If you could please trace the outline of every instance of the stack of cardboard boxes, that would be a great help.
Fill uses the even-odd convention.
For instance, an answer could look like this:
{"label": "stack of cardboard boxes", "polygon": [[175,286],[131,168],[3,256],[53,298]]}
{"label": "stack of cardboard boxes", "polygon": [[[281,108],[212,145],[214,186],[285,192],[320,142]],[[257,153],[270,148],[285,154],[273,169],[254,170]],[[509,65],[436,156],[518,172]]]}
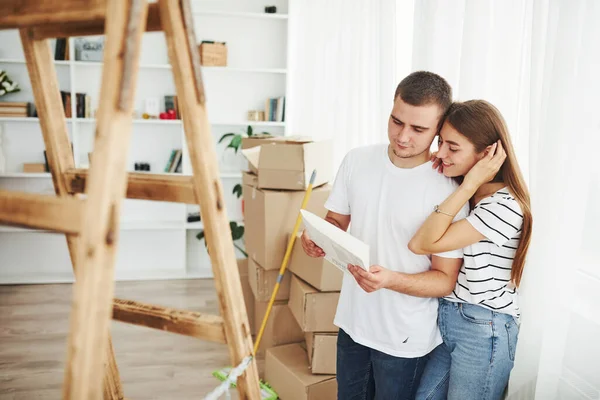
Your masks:
{"label": "stack of cardboard boxes", "polygon": [[[243,206],[245,225],[245,244],[248,255],[247,266],[240,260],[240,272],[253,336],[258,333],[279,273],[289,238],[292,233],[313,169],[318,172],[306,210],[324,218],[327,212],[324,206],[332,188],[327,184],[332,180],[331,145],[328,141],[313,142],[304,138],[251,137],[243,140],[242,149],[249,162],[249,171],[243,173]],[[282,400],[336,398],[335,363],[337,331],[333,321],[341,286],[342,272],[323,259],[313,259],[305,255],[298,236],[288,265],[262,338],[257,355],[259,373],[278,393]]]}

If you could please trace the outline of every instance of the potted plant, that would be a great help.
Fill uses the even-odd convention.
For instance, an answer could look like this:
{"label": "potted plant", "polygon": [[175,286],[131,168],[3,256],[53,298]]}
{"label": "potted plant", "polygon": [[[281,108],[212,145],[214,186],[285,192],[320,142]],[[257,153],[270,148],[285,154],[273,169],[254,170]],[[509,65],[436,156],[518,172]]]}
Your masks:
{"label": "potted plant", "polygon": [[[239,224],[235,221],[230,221],[230,228],[234,247],[237,249],[247,258],[248,256],[244,248],[240,247],[236,241],[244,240],[243,238],[245,231],[244,225]],[[239,198],[241,197],[242,193],[242,188],[240,184],[236,184],[234,187],[232,192]],[[204,230],[200,230],[200,232],[195,237],[199,240],[203,240],[205,238],[205,234]],[[242,207],[242,214],[244,211]],[[206,241],[205,242],[205,246],[207,246]]]}
{"label": "potted plant", "polygon": [[[218,142],[221,143],[229,138],[229,142],[225,149],[230,148],[237,153],[241,146],[243,137],[251,137],[259,135],[265,135],[272,136],[269,132],[254,133],[252,126],[248,125],[245,131],[241,133],[229,132],[222,135]],[[242,186],[238,183],[233,189],[233,193],[237,195],[238,198],[240,198],[242,194]],[[242,198],[241,208],[242,206],[242,213],[244,213],[245,204]]]}
{"label": "potted plant", "polygon": [[[230,138],[229,142],[226,148],[231,148],[237,153],[241,146],[243,137],[250,137],[260,135],[253,132],[253,128],[249,125],[248,125],[245,131],[241,132],[243,133],[230,132],[223,134],[217,143],[221,143],[226,139]],[[271,135],[267,132],[262,132],[259,134],[266,135]]]}
{"label": "potted plant", "polygon": [[0,97],[11,93],[18,92],[21,90],[18,84],[12,80],[4,70],[0,69]]}

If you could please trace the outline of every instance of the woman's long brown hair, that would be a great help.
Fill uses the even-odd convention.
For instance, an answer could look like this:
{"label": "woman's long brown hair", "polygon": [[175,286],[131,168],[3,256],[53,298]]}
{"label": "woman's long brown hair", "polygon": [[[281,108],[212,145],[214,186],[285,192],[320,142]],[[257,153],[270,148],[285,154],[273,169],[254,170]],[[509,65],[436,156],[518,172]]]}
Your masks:
{"label": "woman's long brown hair", "polygon": [[507,156],[493,182],[504,182],[519,204],[523,214],[523,223],[520,242],[513,261],[511,273],[511,281],[519,287],[530,242],[532,229],[532,218],[529,193],[518,164],[512,143],[504,120],[498,109],[491,104],[483,100],[471,100],[465,102],[453,103],[445,114],[444,121],[450,123],[457,131],[468,139],[474,145],[476,153],[481,153],[490,145],[500,140]]}

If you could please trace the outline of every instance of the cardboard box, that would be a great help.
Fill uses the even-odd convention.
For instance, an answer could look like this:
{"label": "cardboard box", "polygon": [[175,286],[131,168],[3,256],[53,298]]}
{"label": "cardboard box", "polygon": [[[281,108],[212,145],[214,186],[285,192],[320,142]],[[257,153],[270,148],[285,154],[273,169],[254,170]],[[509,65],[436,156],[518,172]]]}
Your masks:
{"label": "cardboard box", "polygon": [[255,147],[260,145],[272,143],[278,140],[278,137],[271,135],[258,133],[260,134],[255,134],[250,137],[243,137],[242,139],[241,148],[242,150]]}
{"label": "cardboard box", "polygon": [[[274,302],[273,307],[263,334],[257,355],[264,355],[265,350],[269,348],[281,345],[293,343],[299,343],[305,341],[304,334],[298,325],[285,301]],[[268,302],[261,302],[255,301],[255,325],[257,334],[261,326],[262,321],[267,309]]]}
{"label": "cardboard box", "polygon": [[252,335],[256,334],[254,313],[255,305],[254,297],[251,289],[248,277],[248,259],[238,259],[237,262],[238,265],[243,294],[250,326],[250,330]]}
{"label": "cardboard box", "polygon": [[[266,270],[256,263],[256,262],[250,258],[248,271],[249,275],[248,280],[256,301],[264,302],[270,300],[272,294],[279,275],[279,270]],[[275,299],[278,300],[288,300],[290,291],[291,272],[286,271]]]}
{"label": "cardboard box", "polygon": [[337,383],[335,375],[313,375],[309,368],[307,353],[298,343],[289,345],[272,348],[267,351],[265,371],[265,379],[273,388],[282,400],[335,400],[337,396]]}
{"label": "cardboard box", "polygon": [[292,276],[290,292],[289,306],[296,320],[304,332],[337,332],[338,328],[333,323],[339,298],[339,292],[321,292],[295,276]]}
{"label": "cardboard box", "polygon": [[[304,197],[305,191],[280,191],[259,189],[248,185],[243,185],[243,191],[245,226],[245,242],[247,254],[266,270],[279,269],[285,253],[289,236],[293,229]],[[324,206],[332,188],[327,185],[313,189],[306,209],[311,212],[323,218],[328,213]]]}
{"label": "cardboard box", "polygon": [[336,374],[337,348],[337,334],[329,333],[318,333],[310,332],[306,334],[306,346],[310,368],[313,374]]}
{"label": "cardboard box", "polygon": [[297,236],[289,263],[288,269],[297,276],[312,286],[320,291],[340,291],[342,286],[343,276],[343,272],[328,261],[323,258],[313,258],[308,256],[303,250],[301,240],[301,231]]}
{"label": "cardboard box", "polygon": [[329,182],[332,178],[333,167],[331,162],[332,144],[330,140],[314,141],[305,137],[277,137],[272,142],[241,151],[247,159],[250,170],[258,174],[258,188],[265,189],[304,190],[308,187],[313,171],[316,171],[316,178],[313,186],[317,187]]}
{"label": "cardboard box", "polygon": [[[267,134],[255,134],[250,137],[243,137],[241,146],[242,154],[246,155],[245,150],[260,146],[264,144],[267,144],[275,142],[280,138],[278,137]],[[257,175],[258,171],[256,163],[251,163],[249,160],[248,164],[248,168],[252,174]]]}
{"label": "cardboard box", "polygon": [[248,171],[243,171],[242,174],[242,183],[243,185],[247,185],[253,187],[257,187],[258,185],[258,178],[255,174]]}

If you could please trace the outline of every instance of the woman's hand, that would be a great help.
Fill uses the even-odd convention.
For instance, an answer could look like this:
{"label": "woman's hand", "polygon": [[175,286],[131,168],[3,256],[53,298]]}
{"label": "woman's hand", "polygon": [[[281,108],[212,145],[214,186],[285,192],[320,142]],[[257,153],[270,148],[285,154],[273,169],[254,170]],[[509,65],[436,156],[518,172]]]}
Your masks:
{"label": "woman's hand", "polygon": [[506,154],[500,140],[498,142],[494,143],[485,156],[474,165],[464,178],[464,183],[477,188],[493,179],[496,175],[506,159]]}

